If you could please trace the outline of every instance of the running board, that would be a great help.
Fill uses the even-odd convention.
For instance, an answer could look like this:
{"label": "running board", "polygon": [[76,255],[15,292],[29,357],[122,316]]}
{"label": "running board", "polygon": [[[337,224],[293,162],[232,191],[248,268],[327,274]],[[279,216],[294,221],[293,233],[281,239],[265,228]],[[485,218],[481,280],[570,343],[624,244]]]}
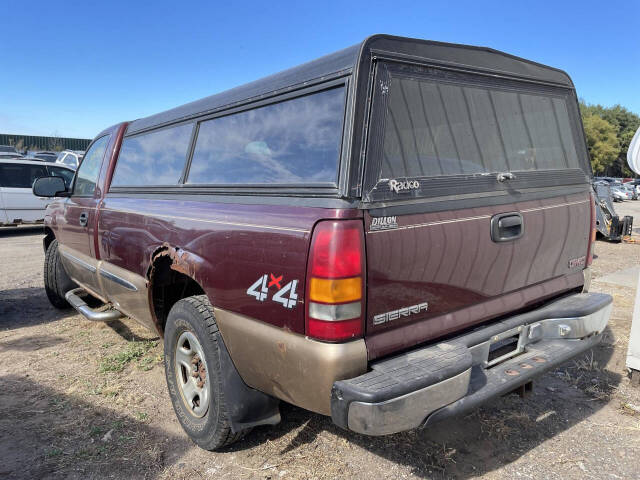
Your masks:
{"label": "running board", "polygon": [[70,305],[86,318],[91,321],[108,321],[115,320],[122,317],[123,315],[120,311],[113,309],[102,311],[96,311],[90,308],[78,294],[85,292],[84,288],[76,288],[66,293],[65,296],[66,300],[70,303]]}

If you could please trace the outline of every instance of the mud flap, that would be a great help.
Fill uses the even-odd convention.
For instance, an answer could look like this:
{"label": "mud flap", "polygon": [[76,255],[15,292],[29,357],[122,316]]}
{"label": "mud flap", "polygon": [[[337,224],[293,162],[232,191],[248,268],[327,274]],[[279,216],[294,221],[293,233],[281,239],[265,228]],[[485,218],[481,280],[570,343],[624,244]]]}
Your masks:
{"label": "mud flap", "polygon": [[235,368],[221,335],[218,335],[218,339],[221,371],[223,375],[223,390],[225,394],[231,428],[234,433],[260,425],[277,425],[281,419],[279,408],[279,400],[263,393],[246,385]]}

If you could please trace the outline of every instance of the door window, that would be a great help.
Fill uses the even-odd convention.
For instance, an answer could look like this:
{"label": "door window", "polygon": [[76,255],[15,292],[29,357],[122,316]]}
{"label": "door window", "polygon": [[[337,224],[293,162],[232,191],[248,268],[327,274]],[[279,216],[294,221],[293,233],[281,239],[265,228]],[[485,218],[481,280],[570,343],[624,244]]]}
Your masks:
{"label": "door window", "polygon": [[40,165],[12,164],[4,164],[0,166],[0,186],[10,188],[31,188],[37,178],[48,176],[45,167]]}
{"label": "door window", "polygon": [[64,179],[65,186],[68,190],[70,188],[75,172],[66,168],[56,167],[48,167],[51,176],[58,176]]}
{"label": "door window", "polygon": [[86,154],[77,172],[73,195],[75,196],[93,196],[102,161],[107,145],[109,141],[110,135],[105,135],[94,142]]}

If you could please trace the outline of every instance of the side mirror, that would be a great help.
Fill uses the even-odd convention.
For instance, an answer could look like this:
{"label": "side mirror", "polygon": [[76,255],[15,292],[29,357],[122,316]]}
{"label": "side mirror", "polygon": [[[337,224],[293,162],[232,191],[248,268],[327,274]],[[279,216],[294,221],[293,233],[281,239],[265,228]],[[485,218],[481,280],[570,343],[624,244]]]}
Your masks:
{"label": "side mirror", "polygon": [[32,189],[35,196],[42,197],[57,197],[55,196],[63,197],[68,195],[63,178],[57,176],[39,177],[34,183]]}

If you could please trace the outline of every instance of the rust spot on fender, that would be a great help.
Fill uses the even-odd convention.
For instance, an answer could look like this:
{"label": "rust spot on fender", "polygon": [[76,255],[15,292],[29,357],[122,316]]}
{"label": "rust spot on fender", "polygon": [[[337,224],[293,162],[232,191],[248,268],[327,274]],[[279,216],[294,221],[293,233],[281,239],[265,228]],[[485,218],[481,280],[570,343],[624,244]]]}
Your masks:
{"label": "rust spot on fender", "polygon": [[[202,260],[177,246],[173,246],[166,242],[152,252],[147,272],[148,292],[150,305],[153,305],[153,282],[155,270],[162,259],[166,258],[170,260],[169,268],[185,275],[195,280],[195,276],[201,265]],[[163,329],[160,321],[156,316],[154,307],[152,310],[152,318],[158,332],[163,336]]]}
{"label": "rust spot on fender", "polygon": [[152,253],[150,264],[147,275],[149,279],[151,279],[157,260],[163,257],[168,257],[171,261],[170,268],[193,278],[198,270],[200,265],[200,260],[195,256],[185,251],[179,247],[174,247],[167,243],[164,243]]}

